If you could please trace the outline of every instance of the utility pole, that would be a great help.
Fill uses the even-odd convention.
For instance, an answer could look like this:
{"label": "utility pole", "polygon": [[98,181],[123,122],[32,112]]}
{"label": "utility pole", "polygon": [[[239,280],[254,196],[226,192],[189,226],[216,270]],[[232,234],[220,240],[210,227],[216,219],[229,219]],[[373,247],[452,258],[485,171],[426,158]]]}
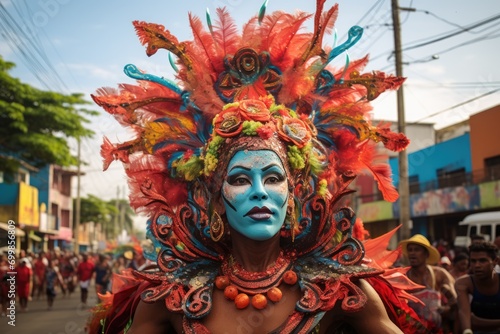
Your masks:
{"label": "utility pole", "polygon": [[125,199],[126,190],[125,192],[125,186],[123,186],[122,190],[123,200],[120,201],[120,234],[125,228],[125,204],[124,206]]}
{"label": "utility pole", "polygon": [[[402,226],[401,229],[401,239],[408,239],[410,236],[410,229],[411,219],[410,215],[409,190],[408,165],[408,158],[406,150],[399,152],[399,200],[400,206],[399,221]],[[396,76],[403,77],[403,69],[400,25],[399,10],[411,10],[411,8],[400,8],[398,5],[398,0],[391,0],[392,8],[393,28],[394,34]],[[402,85],[397,92],[398,126],[398,131],[402,133],[406,133],[406,127],[404,101],[404,96],[403,91],[404,85]]]}
{"label": "utility pole", "polygon": [[79,137],[77,140],[77,160],[78,158],[77,165],[77,195],[76,199],[75,218],[73,229],[74,243],[74,253],[79,255],[79,230],[81,211],[81,140]]}
{"label": "utility pole", "polygon": [[117,193],[115,201],[116,213],[114,217],[113,228],[113,237],[116,238],[119,236],[120,232],[119,230],[117,234],[117,229],[119,229],[119,217],[120,211],[119,204],[120,190],[118,185],[117,188]]}

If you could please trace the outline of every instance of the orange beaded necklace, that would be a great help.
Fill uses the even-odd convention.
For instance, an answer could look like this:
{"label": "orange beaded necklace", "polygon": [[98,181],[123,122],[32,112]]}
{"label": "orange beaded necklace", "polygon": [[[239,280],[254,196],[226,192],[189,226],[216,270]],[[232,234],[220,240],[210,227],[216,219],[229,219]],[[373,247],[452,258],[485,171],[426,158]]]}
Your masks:
{"label": "orange beaded necklace", "polygon": [[268,304],[268,300],[274,303],[279,302],[282,297],[282,291],[277,287],[283,282],[289,285],[294,285],[297,281],[297,275],[292,269],[291,261],[281,253],[273,266],[262,272],[250,272],[246,270],[230,256],[223,261],[221,269],[223,271],[221,276],[216,277],[215,284],[217,288],[224,291],[224,296],[228,299],[233,301],[238,309],[245,309],[251,302],[253,307],[260,310],[265,308]]}

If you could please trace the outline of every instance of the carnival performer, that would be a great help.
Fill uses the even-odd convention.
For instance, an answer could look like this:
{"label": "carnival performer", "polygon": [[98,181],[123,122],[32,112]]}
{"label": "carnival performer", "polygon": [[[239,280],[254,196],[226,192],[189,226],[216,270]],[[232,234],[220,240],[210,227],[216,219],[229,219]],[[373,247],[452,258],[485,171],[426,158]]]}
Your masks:
{"label": "carnival performer", "polygon": [[[405,298],[413,298],[400,288],[411,287],[411,281],[395,270],[384,274],[387,279],[398,277],[399,285],[392,285],[382,275],[384,272],[377,261],[364,261],[364,245],[351,234],[356,218],[353,211],[342,204],[343,197],[352,191],[347,188],[356,175],[364,170],[372,172],[387,200],[397,200],[397,193],[390,181],[390,168],[376,159],[374,142],[382,142],[388,149],[403,150],[409,142],[404,135],[391,132],[387,125],[373,126],[367,116],[371,101],[386,90],[397,89],[404,80],[380,72],[360,73],[367,62],[367,57],[351,62],[348,59],[344,68],[336,69],[328,64],[361,39],[362,28],[353,26],[346,41],[325,50],[321,46],[324,34],[331,33],[338,10],[337,4],[324,12],[324,0],[317,0],[317,11],[313,14],[280,12],[265,15],[266,5],[245,25],[240,35],[226,8],[217,10],[217,21],[207,14],[208,31],[197,17],[189,15],[194,41],[181,42],[161,25],[134,21],[134,26],[149,55],[164,47],[179,59],[171,64],[177,71],[178,84],[165,78],[141,72],[133,65],[127,65],[124,72],[140,82],[138,86],[123,84],[119,90],[101,89],[92,98],[138,136],[127,143],[113,145],[105,138],[101,153],[104,159],[105,170],[113,160],[122,160],[129,178],[131,207],[148,214],[147,235],[157,252],[144,255],[157,261],[157,270],[141,271],[127,270],[122,276],[115,275],[113,293],[102,296],[102,304],[95,309],[89,326],[91,332],[120,333],[403,333],[426,332]],[[309,17],[314,17],[314,32],[302,33],[299,29]],[[382,250],[386,260],[385,246],[369,245],[370,250]]]}

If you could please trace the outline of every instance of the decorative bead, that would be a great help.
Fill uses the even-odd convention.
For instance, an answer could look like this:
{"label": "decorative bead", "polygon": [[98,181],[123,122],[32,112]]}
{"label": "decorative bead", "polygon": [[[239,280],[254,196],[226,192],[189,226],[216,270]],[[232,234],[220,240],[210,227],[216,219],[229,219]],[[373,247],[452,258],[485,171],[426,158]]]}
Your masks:
{"label": "decorative bead", "polygon": [[257,309],[259,310],[264,309],[267,305],[267,297],[262,294],[257,294],[252,297],[252,306]]}
{"label": "decorative bead", "polygon": [[227,276],[217,276],[215,280],[215,284],[218,289],[223,290],[230,284],[229,279]]}
{"label": "decorative bead", "polygon": [[279,288],[275,287],[272,287],[266,294],[268,299],[275,303],[280,301],[282,298],[282,292]]}
{"label": "decorative bead", "polygon": [[224,295],[227,299],[231,300],[235,300],[238,294],[238,290],[235,286],[231,285],[228,285],[224,290]]}
{"label": "decorative bead", "polygon": [[290,270],[289,270],[285,272],[283,276],[283,280],[286,284],[290,285],[294,285],[297,281],[297,275],[294,271]]}
{"label": "decorative bead", "polygon": [[249,306],[250,300],[250,299],[248,295],[244,293],[239,293],[234,300],[235,304],[238,309],[244,309]]}

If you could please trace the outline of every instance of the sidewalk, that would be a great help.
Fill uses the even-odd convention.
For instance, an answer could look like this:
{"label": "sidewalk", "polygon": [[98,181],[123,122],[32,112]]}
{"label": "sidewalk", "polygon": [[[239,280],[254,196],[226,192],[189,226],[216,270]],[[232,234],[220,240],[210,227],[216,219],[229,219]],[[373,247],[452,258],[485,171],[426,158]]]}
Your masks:
{"label": "sidewalk", "polygon": [[20,312],[19,302],[16,303],[15,327],[8,324],[12,320],[7,317],[0,317],[0,333],[7,334],[69,334],[85,333],[84,329],[88,317],[90,313],[90,308],[94,306],[97,301],[93,284],[89,289],[88,308],[82,309],[80,302],[80,292],[78,287],[70,297],[64,297],[59,289],[51,311],[47,310],[47,302],[45,298],[38,300],[36,298],[28,303],[28,311],[24,313]]}

